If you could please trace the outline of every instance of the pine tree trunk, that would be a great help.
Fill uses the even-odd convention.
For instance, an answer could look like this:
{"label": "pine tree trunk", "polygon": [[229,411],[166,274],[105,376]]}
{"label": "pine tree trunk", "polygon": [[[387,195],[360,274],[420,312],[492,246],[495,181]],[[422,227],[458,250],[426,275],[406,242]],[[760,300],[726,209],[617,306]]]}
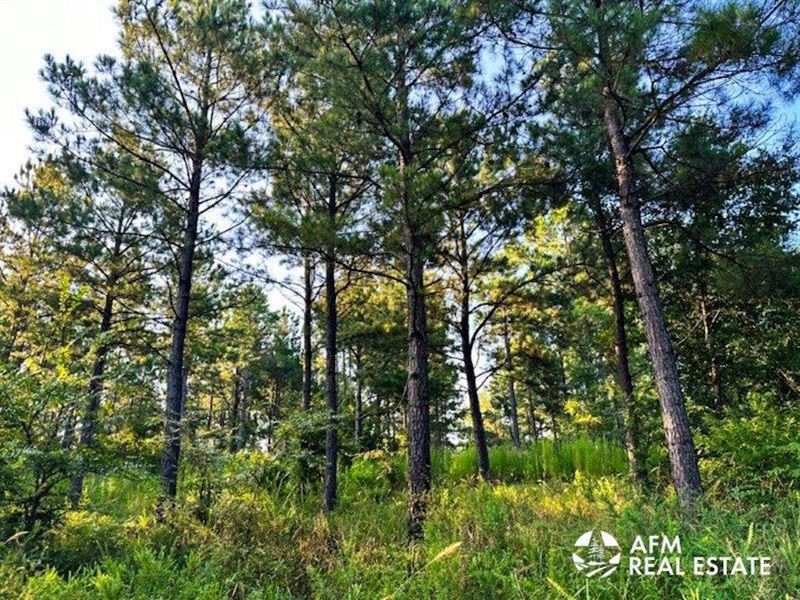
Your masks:
{"label": "pine tree trunk", "polygon": [[520,449],[521,445],[515,384],[513,376],[513,362],[511,353],[508,323],[507,316],[504,320],[504,328],[503,332],[505,352],[507,380],[507,388],[511,426],[511,432],[512,442],[516,450]]}
{"label": "pine tree trunk", "polygon": [[[326,458],[323,509],[326,513],[333,510],[336,504],[337,492],[338,432],[337,427],[338,407],[337,366],[337,335],[338,321],[334,255],[335,249],[329,247],[325,262],[326,318],[326,378],[325,395],[328,414],[328,423],[326,435]],[[336,184],[335,179],[331,178],[328,214],[332,224],[336,213]]]}
{"label": "pine tree trunk", "polygon": [[[97,351],[89,384],[87,403],[85,408],[79,440],[79,446],[82,450],[93,446],[98,418],[98,412],[102,397],[104,385],[104,376],[108,353],[110,348],[107,340],[103,340]],[[69,499],[73,508],[77,507],[82,496],[85,468],[81,464],[78,471],[72,477],[69,495]],[[103,339],[110,332],[113,313],[113,296],[107,292],[101,316],[100,335]]]}
{"label": "pine tree trunk", "polygon": [[304,278],[304,294],[303,298],[304,302],[303,323],[303,387],[302,406],[304,410],[309,410],[311,406],[312,384],[312,348],[311,344],[312,312],[312,303],[313,299],[312,292],[312,268],[310,255],[306,255],[303,260]]}
{"label": "pine tree trunk", "polygon": [[361,450],[361,440],[363,433],[363,414],[362,400],[363,386],[362,357],[361,348],[357,347],[354,352],[356,373],[355,408],[355,413],[354,434],[356,449]]}
{"label": "pine tree trunk", "polygon": [[[469,318],[470,314],[469,305],[470,299],[469,286],[466,279],[463,279],[464,283],[461,293],[461,311],[459,329],[464,367],[464,373],[467,385],[469,405],[477,456],[477,463],[479,475],[485,480],[490,480],[490,466],[484,424],[480,405],[472,353],[471,335]],[[462,277],[466,274],[462,273]]]}
{"label": "pine tree trunk", "polygon": [[422,539],[423,529],[431,483],[430,429],[428,366],[428,343],[423,260],[420,242],[407,223],[405,227],[407,309],[408,313],[408,363],[407,402],[409,469],[409,503],[407,521],[408,540]]}
{"label": "pine tree trunk", "polygon": [[235,366],[234,370],[233,387],[233,395],[230,410],[230,430],[227,434],[227,443],[229,448],[232,452],[236,450],[236,433],[238,430],[241,396],[241,380],[239,368]]}
{"label": "pine tree trunk", "polygon": [[685,504],[691,503],[702,493],[702,489],[696,454],[681,389],[676,361],[669,336],[667,331],[651,263],[647,251],[639,203],[633,191],[634,170],[629,142],[623,130],[615,100],[611,90],[604,89],[604,119],[615,160],[623,232],[635,288],[640,309],[660,401],[661,411],[674,484],[681,502]]}
{"label": "pine tree trunk", "polygon": [[645,483],[646,473],[640,460],[640,450],[638,446],[638,420],[634,408],[634,388],[629,363],[629,356],[624,305],[624,297],[617,262],[617,255],[612,243],[609,226],[599,198],[593,198],[592,205],[604,255],[604,259],[611,287],[615,332],[614,352],[617,369],[618,384],[623,394],[622,405],[623,436],[631,474],[638,483]]}
{"label": "pine tree trunk", "polygon": [[246,375],[240,378],[241,383],[239,387],[240,396],[238,406],[236,443],[235,446],[237,451],[245,449],[247,441],[247,428],[249,415],[248,411],[249,391],[249,382]]}
{"label": "pine tree trunk", "polygon": [[537,420],[534,407],[533,401],[531,398],[527,404],[528,422],[531,438],[534,442],[538,440],[539,434],[537,426]]}
{"label": "pine tree trunk", "polygon": [[202,161],[196,160],[194,166],[191,181],[182,253],[180,258],[177,302],[172,327],[172,338],[167,369],[167,389],[165,413],[164,442],[161,469],[162,494],[159,500],[157,511],[159,517],[163,517],[168,507],[173,504],[176,496],[181,445],[181,422],[184,406],[184,370],[186,337],[189,314],[194,261],[198,232]]}

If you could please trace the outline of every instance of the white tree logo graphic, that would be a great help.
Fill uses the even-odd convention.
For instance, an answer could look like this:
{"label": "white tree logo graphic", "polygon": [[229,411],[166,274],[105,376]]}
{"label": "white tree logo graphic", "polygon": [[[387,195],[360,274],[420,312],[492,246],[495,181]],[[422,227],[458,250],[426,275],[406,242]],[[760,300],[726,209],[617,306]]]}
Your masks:
{"label": "white tree logo graphic", "polygon": [[617,541],[610,533],[603,531],[588,531],[581,535],[574,544],[575,549],[572,555],[573,562],[578,570],[584,572],[587,577],[592,577],[598,575],[602,578],[610,576],[619,566],[621,559],[621,551]]}

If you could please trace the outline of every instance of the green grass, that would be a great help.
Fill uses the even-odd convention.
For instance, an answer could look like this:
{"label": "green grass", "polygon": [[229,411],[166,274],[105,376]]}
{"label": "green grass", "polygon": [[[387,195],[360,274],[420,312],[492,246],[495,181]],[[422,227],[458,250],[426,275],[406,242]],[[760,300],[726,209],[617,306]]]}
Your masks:
{"label": "green grass", "polygon": [[[284,487],[271,490],[242,478],[218,491],[207,523],[200,523],[192,514],[191,493],[167,524],[158,524],[150,517],[155,495],[155,480],[131,482],[115,478],[89,482],[89,499],[85,510],[74,512],[35,549],[20,550],[5,544],[0,565],[0,597],[31,599],[156,599],[160,598],[319,599],[412,599],[561,598],[660,599],[794,598],[800,586],[800,495],[795,492],[768,504],[744,506],[728,494],[711,495],[692,516],[684,516],[672,497],[644,496],[627,481],[622,452],[601,442],[579,440],[561,444],[543,442],[518,454],[507,448],[493,449],[491,457],[495,481],[488,485],[471,478],[475,455],[469,451],[439,455],[424,543],[408,549],[404,537],[405,500],[401,457],[377,452],[357,460],[342,477],[342,503],[328,519],[319,514],[317,493],[300,497]],[[766,578],[629,577],[621,570],[605,580],[588,579],[574,568],[571,559],[573,541],[584,531],[599,528],[612,532],[628,547],[636,534],[680,534],[684,555],[759,554],[773,557],[773,576]]]}
{"label": "green grass", "polygon": [[[489,453],[491,473],[493,477],[506,482],[525,481],[535,481],[549,479],[571,480],[579,470],[584,475],[597,476],[623,474],[627,471],[627,464],[624,452],[619,446],[603,441],[580,438],[558,442],[549,439],[541,440],[517,452],[510,446],[502,446],[491,448]],[[444,453],[439,459],[441,467],[449,480],[462,480],[474,477],[476,470],[476,453],[472,447],[455,453]]]}

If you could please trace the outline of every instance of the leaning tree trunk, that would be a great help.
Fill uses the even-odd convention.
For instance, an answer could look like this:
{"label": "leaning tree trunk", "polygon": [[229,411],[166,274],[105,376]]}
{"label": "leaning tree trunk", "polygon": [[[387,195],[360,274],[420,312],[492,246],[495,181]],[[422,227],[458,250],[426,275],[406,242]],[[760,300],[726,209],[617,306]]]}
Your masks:
{"label": "leaning tree trunk", "polygon": [[642,483],[646,480],[646,473],[640,460],[640,449],[638,445],[638,421],[634,406],[634,388],[629,363],[629,355],[625,317],[624,298],[617,262],[617,254],[612,243],[609,226],[599,198],[594,198],[592,204],[603,250],[605,264],[611,286],[615,333],[614,351],[618,378],[618,384],[623,393],[622,406],[622,413],[624,432],[623,436],[631,474],[637,482]]}
{"label": "leaning tree trunk", "polygon": [[647,251],[639,201],[633,191],[634,172],[630,146],[618,114],[619,109],[612,91],[606,87],[604,91],[604,120],[615,161],[622,226],[632,275],[640,309],[660,402],[661,411],[674,484],[681,502],[685,504],[691,503],[702,493],[702,489],[697,459],[681,389],[676,361],[666,326],[651,263]]}
{"label": "leaning tree trunk", "polygon": [[473,347],[471,339],[470,324],[469,320],[470,310],[469,304],[470,300],[469,286],[466,272],[462,272],[463,285],[461,295],[460,317],[459,332],[461,340],[462,356],[464,364],[464,374],[466,379],[470,413],[473,427],[473,434],[476,448],[478,472],[483,479],[488,481],[490,477],[490,467],[486,437],[482,414],[480,406],[474,365],[472,354]]}
{"label": "leaning tree trunk", "polygon": [[[81,450],[89,448],[93,445],[98,419],[98,412],[102,397],[104,385],[104,375],[110,344],[104,338],[110,332],[113,312],[113,296],[108,292],[105,297],[99,333],[102,341],[96,355],[89,385],[87,402],[81,426],[81,432],[79,438],[79,446]],[[85,467],[80,465],[79,469],[72,477],[69,495],[69,499],[73,508],[78,506],[82,495],[85,472]]]}
{"label": "leaning tree trunk", "polygon": [[311,406],[312,384],[312,345],[311,347],[312,309],[313,300],[312,293],[312,268],[310,255],[306,254],[303,261],[304,277],[303,347],[303,385],[302,406],[304,410],[309,410]]}
{"label": "leaning tree trunk", "polygon": [[410,224],[405,225],[407,310],[408,314],[408,369],[407,402],[409,469],[409,500],[407,530],[409,540],[421,539],[431,484],[430,428],[428,366],[428,339],[422,250],[420,240],[411,230]]}
{"label": "leaning tree trunk", "polygon": [[503,332],[504,340],[507,379],[509,410],[511,422],[511,435],[513,444],[515,449],[519,450],[521,446],[518,416],[518,410],[513,372],[513,363],[510,346],[510,340],[507,316],[504,320],[504,328]]}
{"label": "leaning tree trunk", "polygon": [[198,232],[202,162],[198,159],[194,165],[191,181],[183,247],[180,259],[177,302],[172,327],[172,338],[167,373],[167,388],[165,414],[164,441],[161,469],[162,494],[159,500],[157,512],[159,516],[163,517],[167,507],[173,503],[177,493],[177,484],[181,445],[181,422],[184,406],[184,376],[185,346],[188,323],[194,261]]}

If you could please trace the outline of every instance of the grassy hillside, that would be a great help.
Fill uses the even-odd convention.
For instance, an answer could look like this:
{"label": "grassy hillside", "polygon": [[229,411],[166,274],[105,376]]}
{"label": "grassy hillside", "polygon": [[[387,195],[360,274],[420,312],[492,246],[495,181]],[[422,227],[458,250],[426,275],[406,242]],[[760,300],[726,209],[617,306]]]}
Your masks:
{"label": "grassy hillside", "polygon": [[[800,586],[800,493],[755,502],[749,494],[746,502],[718,486],[694,515],[683,515],[671,494],[646,497],[633,488],[624,474],[624,454],[606,443],[578,440],[556,444],[546,441],[518,454],[501,446],[490,455],[497,481],[489,485],[472,480],[472,452],[438,453],[434,465],[436,479],[425,541],[409,550],[404,535],[405,502],[403,456],[374,452],[357,458],[343,474],[341,506],[329,519],[320,515],[317,489],[296,484],[262,454],[239,454],[213,472],[209,499],[196,477],[175,516],[161,525],[152,518],[158,481],[114,476],[88,482],[90,495],[81,511],[70,512],[35,546],[27,547],[24,535],[3,545],[0,572],[0,597],[32,599],[104,598],[117,599],[317,598],[321,599],[596,598],[660,599],[665,598],[792,598]],[[612,532],[626,551],[637,534],[681,535],[682,555],[771,555],[774,573],[768,577],[633,577],[619,570],[607,579],[587,579],[572,563],[571,555],[576,537],[593,528]]]}

